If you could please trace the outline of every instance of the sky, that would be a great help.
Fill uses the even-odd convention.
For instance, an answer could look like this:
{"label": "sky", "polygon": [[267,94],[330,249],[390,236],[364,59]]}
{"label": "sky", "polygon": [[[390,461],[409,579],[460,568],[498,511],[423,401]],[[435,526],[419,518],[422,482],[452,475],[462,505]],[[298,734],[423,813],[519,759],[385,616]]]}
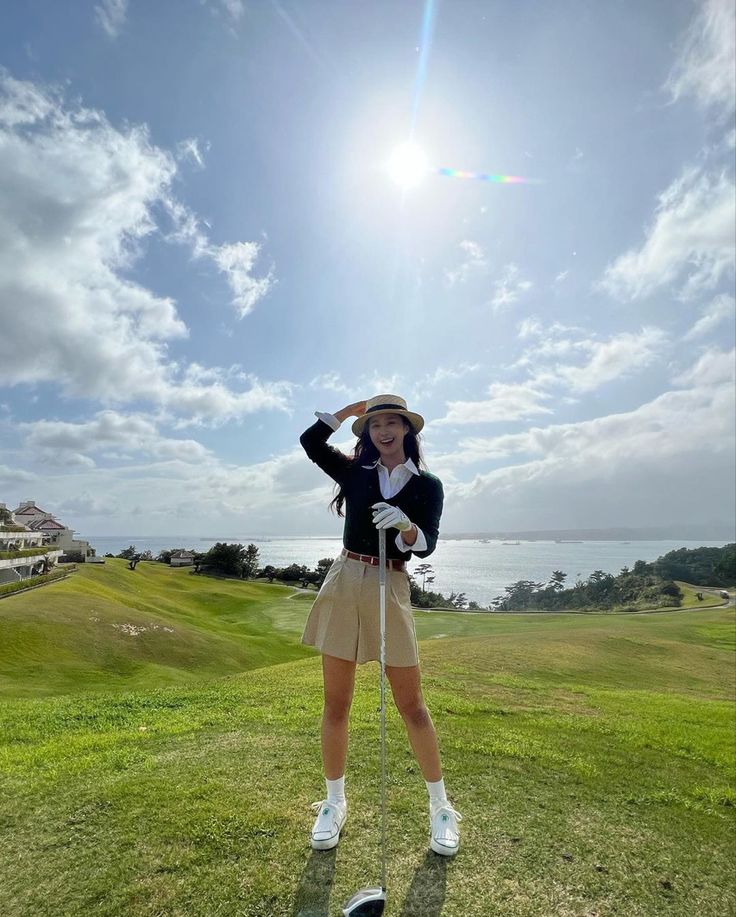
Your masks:
{"label": "sky", "polygon": [[[6,7],[0,41],[0,503],[32,499],[82,534],[336,535],[343,523],[328,511],[332,483],[300,449],[299,434],[323,412],[383,393],[397,394],[426,419],[422,445],[426,465],[445,485],[444,533],[734,521],[734,148],[734,8],[731,0],[622,0],[359,2],[340,0],[87,0],[26,0]],[[412,188],[395,183],[386,165],[395,149],[409,140],[422,150],[429,168]],[[439,168],[527,178],[507,183],[448,177]],[[330,442],[348,453],[356,441],[345,423]]]}

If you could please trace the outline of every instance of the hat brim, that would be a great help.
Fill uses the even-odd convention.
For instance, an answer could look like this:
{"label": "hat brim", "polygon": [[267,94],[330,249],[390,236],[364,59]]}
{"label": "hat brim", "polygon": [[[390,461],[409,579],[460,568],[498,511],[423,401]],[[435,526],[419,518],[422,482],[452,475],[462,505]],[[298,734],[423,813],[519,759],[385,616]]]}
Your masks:
{"label": "hat brim", "polygon": [[371,418],[383,414],[397,414],[405,418],[410,421],[416,433],[420,432],[424,425],[424,419],[421,415],[399,408],[391,408],[391,409],[372,411],[362,415],[355,420],[352,425],[352,432],[359,437],[362,433],[365,426]]}

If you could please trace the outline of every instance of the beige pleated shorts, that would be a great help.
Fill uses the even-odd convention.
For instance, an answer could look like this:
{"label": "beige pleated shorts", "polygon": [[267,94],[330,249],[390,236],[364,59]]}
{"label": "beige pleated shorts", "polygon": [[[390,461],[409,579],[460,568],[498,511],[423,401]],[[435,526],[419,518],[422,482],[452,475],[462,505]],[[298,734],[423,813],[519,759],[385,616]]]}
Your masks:
{"label": "beige pleated shorts", "polygon": [[[361,663],[380,659],[380,631],[379,568],[341,554],[331,566],[313,605],[306,623],[301,642],[316,648],[322,653]],[[408,575],[405,571],[386,569],[386,665],[402,667],[417,665],[419,658],[414,622],[410,601],[410,589]]]}

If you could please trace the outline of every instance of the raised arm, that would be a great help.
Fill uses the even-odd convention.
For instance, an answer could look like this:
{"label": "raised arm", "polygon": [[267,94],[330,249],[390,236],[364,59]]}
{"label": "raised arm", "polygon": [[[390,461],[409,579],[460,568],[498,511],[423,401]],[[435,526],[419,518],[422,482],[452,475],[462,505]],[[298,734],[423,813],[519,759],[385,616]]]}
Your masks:
{"label": "raised arm", "polygon": [[[308,457],[339,484],[343,484],[346,472],[350,466],[350,459],[337,449],[328,445],[327,440],[336,429],[324,420],[320,419],[301,435],[300,442]],[[342,408],[333,415],[340,424],[350,416],[361,416],[365,411],[365,401],[361,401]]]}

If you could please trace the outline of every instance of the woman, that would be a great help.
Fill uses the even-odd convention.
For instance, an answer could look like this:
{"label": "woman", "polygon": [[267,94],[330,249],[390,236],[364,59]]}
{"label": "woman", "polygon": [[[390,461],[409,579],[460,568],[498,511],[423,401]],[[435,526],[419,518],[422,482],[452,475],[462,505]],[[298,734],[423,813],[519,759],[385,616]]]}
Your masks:
{"label": "woman", "polygon": [[[408,411],[405,400],[395,395],[383,395],[347,406],[332,415],[315,412],[319,420],[302,434],[300,441],[310,459],[336,481],[340,488],[333,502],[340,516],[346,504],[343,550],[330,569],[311,610],[301,641],[321,651],[325,699],[320,738],[328,797],[312,806],[319,812],[311,833],[311,847],[322,850],[336,847],[347,813],[343,782],[348,740],[348,722],[357,664],[380,659],[378,567],[378,528],[397,530],[395,536],[387,538],[386,623],[386,670],[395,702],[405,724],[412,749],[426,781],[429,796],[430,848],[439,854],[453,856],[459,848],[458,822],[462,817],[446,798],[436,732],[422,695],[418,653],[405,563],[413,554],[427,558],[436,547],[443,502],[442,483],[424,469],[417,436],[425,423],[421,415]],[[356,417],[351,429],[359,439],[351,458],[326,444],[329,437],[350,416]]]}

